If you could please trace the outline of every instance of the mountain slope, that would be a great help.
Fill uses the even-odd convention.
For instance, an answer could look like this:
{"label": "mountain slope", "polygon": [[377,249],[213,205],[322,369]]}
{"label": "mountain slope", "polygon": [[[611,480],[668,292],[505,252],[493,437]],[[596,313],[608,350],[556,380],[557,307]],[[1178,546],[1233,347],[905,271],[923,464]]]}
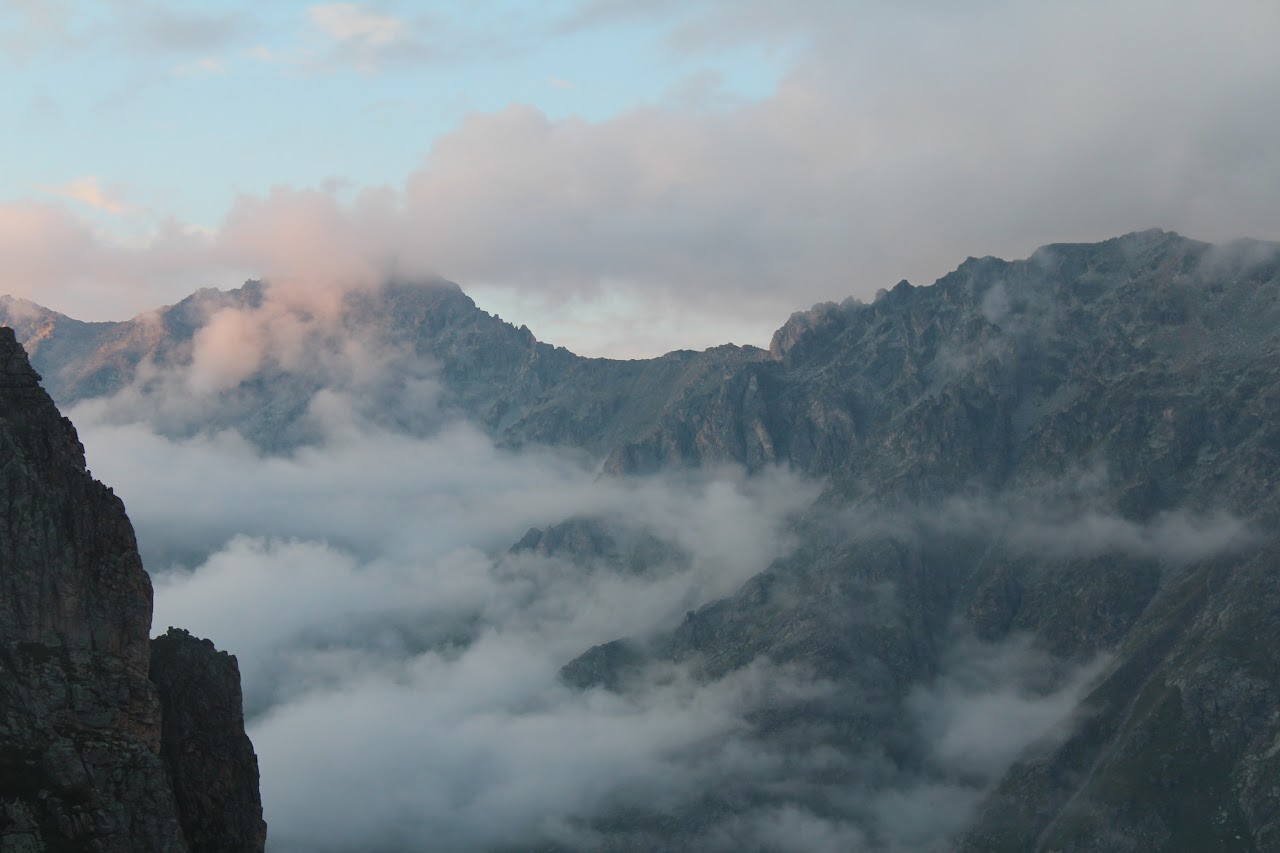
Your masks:
{"label": "mountain slope", "polygon": [[586,359],[539,341],[524,327],[518,329],[481,310],[454,283],[437,281],[419,285],[389,284],[370,291],[357,290],[342,295],[338,307],[274,300],[269,289],[254,281],[229,292],[203,290],[177,304],[125,322],[85,324],[11,296],[0,298],[0,323],[13,327],[60,406],[128,390],[128,411],[146,410],[156,425],[172,436],[233,427],[266,449],[281,450],[318,439],[309,415],[318,395],[331,390],[352,394],[363,414],[389,428],[419,434],[436,427],[440,410],[481,424],[506,444],[538,443],[581,446],[597,454],[648,429],[664,410],[716,384],[728,366],[768,357],[756,348],[722,347],[702,353],[680,351],[652,360]]}
{"label": "mountain slope", "polygon": [[[830,477],[826,506],[800,532],[804,547],[726,600],[702,607],[672,633],[599,647],[566,667],[564,677],[573,684],[623,686],[659,661],[692,661],[709,680],[761,659],[804,664],[841,686],[833,698],[773,714],[769,743],[828,727],[838,750],[862,758],[891,743],[893,769],[939,779],[909,709],[922,686],[946,681],[949,655],[970,636],[991,644],[1028,636],[1055,661],[1110,660],[1099,686],[1076,711],[1074,736],[1056,734],[1004,777],[965,843],[969,849],[1268,849],[1276,832],[1277,794],[1263,783],[1280,728],[1280,673],[1262,662],[1246,638],[1273,635],[1280,613],[1271,591],[1277,570],[1275,484],[1280,471],[1280,288],[1274,247],[1212,247],[1158,232],[1093,245],[1046,247],[1026,262],[971,261],[929,289],[900,285],[871,305],[824,306],[794,318],[775,338],[773,363],[745,366],[739,386],[766,389],[752,416],[741,402],[668,413],[649,438],[613,451],[614,470],[647,470],[721,457],[724,433],[760,423],[760,454]],[[696,835],[703,804],[685,816],[681,831]],[[1046,696],[1058,681],[1018,688]]]}
{"label": "mountain slope", "polygon": [[[630,362],[578,358],[480,311],[454,285],[392,286],[349,294],[333,316],[299,315],[253,284],[229,294],[203,293],[156,316],[97,331],[22,305],[23,329],[68,400],[122,388],[131,406],[184,389],[218,405],[196,407],[203,421],[143,415],[170,432],[236,427],[267,449],[313,440],[307,421],[321,392],[340,391],[386,428],[428,432],[441,412],[411,392],[429,385],[445,410],[478,422],[503,444],[547,443],[584,449],[616,476],[731,464],[755,471],[782,464],[823,480],[826,492],[791,531],[799,547],[729,597],[692,610],[682,623],[595,647],[565,666],[561,679],[575,687],[639,696],[683,672],[708,690],[756,667],[776,667],[803,686],[767,692],[742,713],[760,762],[675,803],[618,801],[581,827],[604,849],[741,849],[757,843],[753,814],[800,815],[868,848],[931,849],[958,835],[965,849],[1267,849],[1275,845],[1280,796],[1270,785],[1280,730],[1280,676],[1251,638],[1275,636],[1280,452],[1280,246],[1247,242],[1215,246],[1152,230],[1094,244],[1047,245],[1022,262],[972,258],[928,288],[901,283],[869,303],[826,304],[792,317],[767,350],[731,347]],[[679,548],[600,520],[577,519],[527,536],[517,547],[568,559],[612,560],[627,571],[647,553],[668,560]],[[299,323],[309,334],[299,350],[269,349],[220,385],[201,372],[201,354],[231,310],[252,330]]]}
{"label": "mountain slope", "polygon": [[[204,850],[261,850],[265,836],[252,751],[238,718],[214,714],[209,719],[210,728],[248,752],[244,772],[236,776],[233,799],[211,790],[198,804],[176,802],[170,778],[184,776],[192,757],[164,750],[162,730],[173,715],[204,701],[210,690],[227,689],[212,680],[180,693],[155,677],[149,633],[153,594],[120,499],[86,472],[83,449],[70,422],[60,416],[9,329],[0,329],[0,504],[6,507],[0,538],[0,824],[0,847],[6,850],[167,851]],[[200,821],[233,819],[252,824],[253,833],[236,839],[219,830],[212,844],[194,844],[189,829]],[[221,756],[207,753],[196,760],[217,763]],[[211,646],[196,657],[215,654]]]}

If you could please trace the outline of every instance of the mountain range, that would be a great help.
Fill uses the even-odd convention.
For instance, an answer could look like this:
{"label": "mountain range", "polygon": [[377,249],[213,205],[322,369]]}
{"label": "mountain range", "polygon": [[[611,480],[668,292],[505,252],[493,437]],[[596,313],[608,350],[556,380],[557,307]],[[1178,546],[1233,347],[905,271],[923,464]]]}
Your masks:
{"label": "mountain range", "polygon": [[[565,662],[559,679],[575,689],[638,698],[681,672],[706,689],[763,665],[783,668],[799,687],[762,692],[742,714],[748,744],[769,768],[715,779],[669,803],[617,796],[580,820],[598,850],[731,848],[727,827],[746,814],[799,807],[851,833],[825,842],[795,833],[795,848],[1018,850],[1266,850],[1280,848],[1280,669],[1266,641],[1280,636],[1280,509],[1280,245],[1243,241],[1217,246],[1153,230],[1096,243],[1047,245],[1023,261],[971,258],[929,287],[898,283],[867,302],[826,303],[791,316],[766,349],[730,345],[633,361],[581,358],[481,310],[452,282],[396,282],[303,300],[254,281],[232,291],[203,290],[175,305],[120,323],[84,323],[15,298],[0,299],[0,322],[13,328],[58,406],[98,405],[107,419],[142,422],[175,439],[234,429],[267,455],[321,445],[335,410],[394,434],[429,435],[458,418],[479,426],[501,448],[564,447],[616,478],[729,467],[757,476],[781,466],[819,483],[818,497],[788,527],[795,547],[728,597],[701,602],[679,622],[602,643]],[[528,532],[511,550],[635,571],[681,558],[682,546],[640,526],[586,514]],[[533,838],[512,849],[561,849],[565,842]],[[886,790],[916,792],[895,806]]]}

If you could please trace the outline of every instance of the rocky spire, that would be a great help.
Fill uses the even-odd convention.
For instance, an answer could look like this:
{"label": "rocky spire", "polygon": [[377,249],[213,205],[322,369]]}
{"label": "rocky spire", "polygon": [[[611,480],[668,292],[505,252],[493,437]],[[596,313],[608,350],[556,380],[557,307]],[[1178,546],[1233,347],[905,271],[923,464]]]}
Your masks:
{"label": "rocky spire", "polygon": [[[7,851],[74,850],[95,851],[178,851],[216,849],[188,844],[171,779],[189,777],[187,761],[203,764],[220,760],[218,755],[162,756],[162,701],[176,719],[185,719],[183,704],[205,698],[191,686],[172,690],[163,678],[160,692],[149,678],[152,593],[122,501],[86,471],[83,448],[70,421],[60,415],[9,328],[0,328],[0,527],[0,849]],[[196,667],[195,672],[223,669],[211,692],[237,704],[226,714],[200,709],[215,739],[244,738],[237,679],[233,693],[224,678],[237,674],[203,644],[199,654],[212,663]],[[251,791],[247,774],[232,772],[246,787],[235,796],[211,803],[222,810],[235,800],[261,818],[254,761]],[[215,844],[217,850],[262,850],[264,830],[248,842],[230,838]]]}

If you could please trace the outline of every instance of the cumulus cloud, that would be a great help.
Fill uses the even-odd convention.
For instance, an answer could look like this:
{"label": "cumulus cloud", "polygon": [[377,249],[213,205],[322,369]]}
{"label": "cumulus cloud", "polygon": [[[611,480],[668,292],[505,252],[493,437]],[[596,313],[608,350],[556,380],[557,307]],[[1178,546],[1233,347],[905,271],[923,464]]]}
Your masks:
{"label": "cumulus cloud", "polygon": [[[545,313],[568,307],[589,317],[618,296],[697,318],[711,330],[728,317],[760,344],[789,312],[816,301],[869,295],[902,277],[928,282],[970,255],[1024,256],[1042,242],[1097,239],[1158,225],[1210,240],[1280,236],[1280,208],[1267,190],[1280,176],[1280,157],[1266,142],[1280,132],[1274,110],[1261,109],[1280,76],[1273,36],[1280,24],[1271,5],[1248,0],[1168,10],[1151,2],[1031,8],[1009,3],[871,7],[813,1],[783,10],[766,3],[628,4],[628,11],[670,31],[673,49],[691,54],[744,45],[785,46],[790,65],[772,95],[709,108],[687,103],[653,103],[598,121],[548,115],[527,104],[472,115],[431,143],[422,165],[397,186],[369,189],[350,200],[290,187],[243,197],[229,214],[216,252],[188,260],[209,273],[232,265],[266,277],[277,269],[359,278],[397,270],[409,275],[433,271],[472,287],[511,288],[540,299]],[[412,27],[390,13],[352,4],[313,7],[314,23],[326,37],[359,52],[400,49]],[[691,329],[650,349],[720,343]],[[582,9],[587,29],[610,21],[613,3]]]}
{"label": "cumulus cloud", "polygon": [[211,259],[211,239],[204,233],[173,220],[164,220],[144,242],[128,244],[106,237],[59,202],[24,200],[0,205],[0,292],[24,298],[81,319],[119,319],[151,308],[213,282],[223,283],[233,266]]}
{"label": "cumulus cloud", "polygon": [[[772,97],[720,113],[646,107],[604,122],[554,120],[524,106],[474,118],[435,145],[424,166],[406,185],[410,203],[451,248],[436,254],[449,275],[463,281],[524,281],[529,288],[594,288],[601,280],[622,281],[647,293],[685,287],[684,303],[732,311],[724,296],[749,297],[752,310],[784,312],[820,298],[862,295],[904,277],[927,281],[969,254],[1023,255],[1041,241],[1099,238],[1158,223],[1216,239],[1247,233],[1277,233],[1279,212],[1248,189],[1259,165],[1274,172],[1278,164],[1261,152],[1245,166],[1227,150],[1261,137],[1223,131],[1220,115],[1204,115],[1187,92],[1239,91],[1222,106],[1246,125],[1258,122],[1256,81],[1280,73],[1266,38],[1256,32],[1240,40],[1240,23],[1272,17],[1254,3],[1172,17],[1140,5],[1108,12],[1102,30],[1077,9],[1027,13],[999,3],[961,10],[932,6],[926,16],[828,3],[806,3],[801,9],[702,3],[702,39],[742,40],[798,31],[812,42]],[[1189,70],[1175,46],[1231,53],[1225,65]],[[431,209],[440,197],[452,199],[434,218]],[[1221,202],[1226,219],[1203,216]],[[687,33],[682,40],[691,51],[702,42]],[[1239,189],[1249,197],[1226,202]]]}
{"label": "cumulus cloud", "polygon": [[243,196],[220,227],[214,256],[229,266],[254,268],[268,278],[299,289],[328,285],[369,286],[395,274],[419,277],[430,274],[430,264],[421,262],[404,270],[398,266],[404,223],[395,193],[389,190],[364,190],[345,204],[335,192],[277,188],[263,198]]}
{"label": "cumulus cloud", "polygon": [[[279,188],[264,197],[243,196],[218,229],[199,228],[168,218],[143,239],[129,243],[106,236],[59,202],[29,200],[0,204],[0,292],[27,298],[82,320],[119,319],[177,300],[202,287],[235,285],[255,275],[271,279],[277,298],[315,307],[323,295],[336,308],[345,292],[382,283],[390,277],[426,278],[433,268],[419,255],[399,253],[396,241],[406,235],[397,197],[390,190],[364,190],[345,202],[339,200],[336,189],[307,191]],[[132,211],[91,177],[45,190],[119,215]],[[415,263],[400,263],[403,256]]]}

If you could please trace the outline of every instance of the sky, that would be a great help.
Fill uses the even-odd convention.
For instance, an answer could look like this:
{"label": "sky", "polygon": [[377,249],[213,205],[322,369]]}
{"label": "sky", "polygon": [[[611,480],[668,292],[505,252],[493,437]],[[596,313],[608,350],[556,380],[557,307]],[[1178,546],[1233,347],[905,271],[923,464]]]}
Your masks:
{"label": "sky", "polygon": [[789,314],[821,301],[870,297],[904,278],[926,284],[971,256],[1023,257],[1044,243],[1098,239],[1158,226],[1210,241],[1280,238],[1280,52],[1280,6],[1267,0],[1080,2],[1070,4],[726,0],[603,0],[241,4],[0,0],[0,288],[82,319],[123,319],[206,286],[229,288],[250,277],[321,284],[439,275],[458,282],[484,308],[583,354],[635,357],[731,342],[764,345]]}

